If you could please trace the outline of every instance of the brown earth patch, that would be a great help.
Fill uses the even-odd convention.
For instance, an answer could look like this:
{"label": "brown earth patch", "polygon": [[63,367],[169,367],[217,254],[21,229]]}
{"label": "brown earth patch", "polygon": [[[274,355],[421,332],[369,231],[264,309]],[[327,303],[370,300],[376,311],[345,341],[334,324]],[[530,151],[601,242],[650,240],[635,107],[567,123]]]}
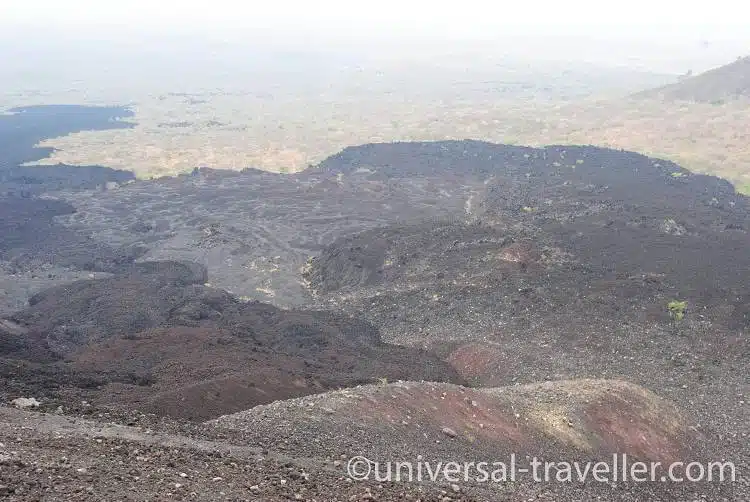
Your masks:
{"label": "brown earth patch", "polygon": [[[666,403],[654,401],[654,395],[634,386],[620,386],[617,391],[608,393],[584,410],[586,424],[603,442],[602,447],[607,450],[626,451],[634,457],[659,461],[666,465],[687,458],[687,452],[681,436],[685,431],[677,410],[669,410]],[[637,407],[633,406],[634,401],[641,404]],[[661,406],[661,410],[653,408]]]}
{"label": "brown earth patch", "polygon": [[348,411],[354,416],[364,417],[368,420],[376,422],[407,423],[418,423],[422,426],[437,430],[449,429],[462,438],[472,443],[478,440],[486,440],[502,442],[505,446],[522,447],[526,441],[529,431],[515,418],[511,409],[489,398],[483,392],[454,386],[449,387],[413,384],[373,390],[353,408]]}
{"label": "brown earth patch", "polygon": [[690,425],[674,405],[642,387],[621,381],[597,380],[584,379],[554,382],[487,390],[486,392],[503,396],[512,403],[518,414],[539,432],[553,439],[560,440],[580,450],[599,455],[627,453],[630,457],[666,463],[684,459],[703,438]]}
{"label": "brown earth patch", "polygon": [[522,270],[532,265],[538,265],[542,257],[541,253],[536,249],[531,242],[525,241],[520,242],[515,242],[503,248],[498,255],[498,260],[517,263]]}
{"label": "brown earth patch", "polygon": [[[98,389],[90,389],[86,395],[97,403],[118,406],[126,405],[161,415],[193,419],[205,419],[250,408],[254,406],[342,387],[375,381],[382,377],[400,379],[416,373],[425,378],[443,378],[457,378],[446,364],[418,350],[390,346],[374,341],[337,339],[340,335],[332,325],[326,326],[303,315],[300,319],[266,327],[253,323],[254,336],[239,336],[225,328],[195,327],[160,328],[122,337],[113,338],[84,348],[71,363],[71,368],[78,373],[104,376],[110,380]],[[415,365],[421,354],[426,358],[422,364]]]}
{"label": "brown earth patch", "polygon": [[205,285],[205,269],[188,263],[168,262],[143,262],[112,278],[80,281],[39,293],[32,298],[30,306],[0,326],[0,393],[10,399],[27,394],[64,404],[86,400],[98,405],[124,406],[175,417],[203,420],[278,400],[375,381],[381,378],[461,382],[460,378],[448,364],[424,350],[385,344],[373,325],[344,315],[327,312],[282,310],[261,302],[244,302],[225,291]]}
{"label": "brown earth patch", "polygon": [[275,403],[217,419],[210,424],[240,434],[247,441],[259,441],[283,430],[283,446],[305,454],[314,438],[327,438],[334,442],[330,445],[315,444],[320,454],[329,451],[377,452],[382,458],[393,458],[413,452],[434,457],[449,450],[455,458],[475,458],[483,453],[529,455],[550,459],[600,459],[622,454],[647,461],[669,462],[684,459],[689,452],[706,453],[703,437],[694,431],[673,405],[642,387],[618,381],[598,380],[573,380],[500,388],[474,389],[447,384],[405,382],[383,385],[370,385]]}
{"label": "brown earth patch", "polygon": [[447,362],[453,366],[460,375],[468,381],[476,380],[488,374],[496,374],[499,370],[502,361],[507,355],[498,347],[486,343],[482,344],[478,343],[470,343],[457,347],[447,358]]}

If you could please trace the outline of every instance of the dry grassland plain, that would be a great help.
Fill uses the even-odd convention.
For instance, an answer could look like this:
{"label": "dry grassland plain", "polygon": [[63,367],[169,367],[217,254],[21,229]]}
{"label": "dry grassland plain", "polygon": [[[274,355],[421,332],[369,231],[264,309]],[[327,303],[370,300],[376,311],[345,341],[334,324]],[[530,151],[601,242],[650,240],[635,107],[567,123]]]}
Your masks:
{"label": "dry grassland plain", "polygon": [[316,66],[315,60],[295,66],[295,61],[256,66],[239,72],[219,68],[214,60],[204,73],[199,65],[177,73],[147,66],[128,80],[101,73],[89,81],[69,75],[57,79],[50,75],[31,86],[9,84],[0,98],[0,109],[29,104],[128,104],[135,112],[132,129],[83,132],[42,142],[56,151],[38,164],[100,165],[134,171],[141,178],[177,175],[201,166],[232,169],[252,167],[277,172],[295,172],[317,163],[347,146],[372,142],[467,139],[536,146],[548,144],[586,144],[631,150],[671,160],[693,171],[717,175],[732,181],[739,189],[750,193],[750,103],[742,101],[711,104],[628,98],[631,93],[677,80],[677,75],[658,75],[635,70],[573,65],[464,64],[459,60],[436,61],[351,63],[333,62]]}

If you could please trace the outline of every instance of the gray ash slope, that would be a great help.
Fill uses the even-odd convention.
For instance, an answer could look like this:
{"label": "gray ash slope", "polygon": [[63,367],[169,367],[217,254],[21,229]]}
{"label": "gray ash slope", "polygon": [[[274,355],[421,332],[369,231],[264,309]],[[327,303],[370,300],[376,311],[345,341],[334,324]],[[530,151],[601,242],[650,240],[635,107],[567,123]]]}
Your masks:
{"label": "gray ash slope", "polygon": [[[418,379],[430,363],[437,373],[428,379],[461,380],[492,387],[550,379],[619,378],[638,383],[673,401],[690,417],[690,428],[707,437],[714,455],[736,461],[741,472],[749,472],[747,344],[748,201],[720,179],[692,174],[671,163],[632,153],[588,147],[523,148],[470,141],[373,145],[349,148],[312,169],[289,177],[252,170],[234,174],[202,169],[189,176],[128,184],[106,192],[55,192],[55,196],[75,206],[75,212],[53,220],[93,246],[137,252],[137,260],[193,260],[206,266],[209,286],[202,272],[186,285],[164,287],[185,290],[185,303],[151,301],[160,294],[147,284],[129,295],[150,307],[165,308],[137,332],[103,337],[115,315],[91,315],[103,295],[107,312],[129,307],[127,288],[133,256],[107,270],[113,277],[71,285],[73,305],[67,306],[60,289],[34,296],[31,305],[2,325],[4,345],[13,353],[4,378],[18,388],[36,389],[88,373],[101,377],[89,389],[71,384],[68,397],[80,400],[101,391],[131,408],[155,406],[154,396],[178,410],[187,402],[211,403],[215,412],[224,412],[260,376],[273,375],[262,391],[273,390],[278,373],[292,376],[276,399],[308,394],[386,374]],[[264,316],[272,318],[271,327],[324,325],[334,336],[305,354],[295,352],[299,329],[279,340]],[[71,362],[55,359],[70,353],[46,339],[72,326],[87,346]],[[363,326],[347,315],[278,310],[279,305],[338,311],[370,321],[366,343],[351,338],[350,324]],[[130,375],[145,364],[157,381],[105,381],[106,371]],[[19,325],[53,353],[17,344]],[[434,350],[440,357],[382,345],[374,325],[386,341]],[[666,306],[673,300],[687,301],[684,319],[670,319]],[[240,300],[218,288],[272,303],[277,307]],[[170,353],[164,366],[152,365],[156,349]],[[255,337],[272,350],[254,355]],[[737,500],[747,499],[746,484],[737,488]],[[35,366],[17,361],[49,357]],[[301,376],[307,386],[290,393]],[[376,446],[391,439],[378,435],[372,439]],[[44,258],[24,264],[32,271]],[[272,340],[282,341],[285,349],[276,351]],[[379,359],[380,364],[365,365],[367,358]],[[316,385],[328,372],[329,384]],[[314,330],[305,343],[319,340]],[[263,366],[272,354],[275,367]],[[110,286],[120,293],[101,294]],[[34,247],[31,240],[16,249]],[[250,344],[240,334],[252,333]]]}
{"label": "gray ash slope", "polygon": [[0,116],[0,243],[0,313],[10,312],[23,307],[29,296],[50,286],[106,272],[137,257],[137,250],[119,250],[94,241],[86,236],[60,226],[54,222],[54,217],[75,212],[74,207],[62,201],[50,200],[42,195],[65,189],[79,191],[132,181],[135,177],[133,173],[99,166],[27,166],[23,164],[45,158],[52,149],[38,147],[38,143],[47,139],[85,130],[90,130],[132,127],[132,124],[119,119],[132,116],[132,112],[122,107],[96,107],[68,105],[17,107]]}
{"label": "gray ash slope", "polygon": [[[312,260],[305,274],[319,304],[366,318],[380,327],[387,341],[429,347],[443,356],[468,380],[480,386],[498,386],[568,378],[621,378],[647,387],[689,409],[700,428],[716,439],[723,454],[748,468],[748,363],[750,348],[747,335],[750,304],[746,286],[750,277],[748,201],[728,183],[715,177],[694,175],[671,163],[632,153],[587,147],[554,146],[542,149],[499,146],[476,142],[376,145],[348,149],[322,164],[327,172],[385,169],[395,179],[429,173],[467,171],[485,176],[482,190],[466,203],[466,218],[393,224],[340,238]],[[670,302],[687,302],[683,318],[677,321],[669,313]]]}
{"label": "gray ash slope", "polygon": [[[543,149],[496,146],[478,142],[450,143],[375,145],[349,149],[323,163],[322,168],[329,172],[375,169],[396,179],[461,172],[484,177],[483,188],[466,200],[464,218],[426,220],[379,227],[357,235],[340,238],[314,259],[305,275],[314,291],[334,302],[337,296],[374,303],[360,310],[371,310],[379,301],[399,304],[392,295],[436,300],[417,308],[400,307],[412,314],[452,319],[455,313],[473,310],[467,305],[451,310],[451,301],[467,297],[484,304],[477,314],[496,319],[504,312],[510,321],[529,321],[523,310],[560,317],[588,305],[592,313],[612,322],[617,316],[665,322],[666,311],[661,299],[687,300],[694,319],[702,318],[740,333],[750,323],[745,287],[750,259],[747,253],[748,198],[736,193],[730,183],[714,177],[694,175],[672,163],[635,154],[587,147],[550,147]],[[406,317],[401,332],[413,334],[413,327],[431,324]],[[426,331],[440,331],[439,325]]]}

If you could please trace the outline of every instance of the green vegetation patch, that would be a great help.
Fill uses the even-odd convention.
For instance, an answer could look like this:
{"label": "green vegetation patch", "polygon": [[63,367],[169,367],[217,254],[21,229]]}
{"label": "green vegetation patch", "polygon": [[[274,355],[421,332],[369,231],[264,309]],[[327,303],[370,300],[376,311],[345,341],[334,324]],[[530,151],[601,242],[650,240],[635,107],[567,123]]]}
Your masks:
{"label": "green vegetation patch", "polygon": [[750,182],[746,183],[743,183],[735,186],[736,191],[741,194],[748,196],[750,196]]}
{"label": "green vegetation patch", "polygon": [[671,318],[676,321],[680,321],[684,318],[687,308],[687,301],[671,300],[667,305],[667,309],[669,313]]}

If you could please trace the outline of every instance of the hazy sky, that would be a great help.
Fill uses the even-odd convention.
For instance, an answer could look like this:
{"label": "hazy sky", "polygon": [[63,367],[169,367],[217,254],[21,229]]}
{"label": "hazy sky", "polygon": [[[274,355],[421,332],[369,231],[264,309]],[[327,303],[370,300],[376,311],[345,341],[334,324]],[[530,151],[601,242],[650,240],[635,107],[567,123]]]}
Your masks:
{"label": "hazy sky", "polygon": [[[219,33],[223,30],[301,31],[314,34],[336,33],[343,36],[416,33],[421,34],[448,34],[459,37],[486,36],[508,31],[527,32],[553,29],[556,33],[569,34],[591,33],[651,37],[706,37],[710,38],[741,37],[746,29],[748,9],[737,0],[713,0],[709,2],[693,2],[682,0],[632,0],[617,3],[598,0],[456,0],[449,2],[434,0],[373,0],[365,2],[353,0],[53,0],[1,0],[0,25],[119,26],[152,30],[157,27],[172,30],[199,29],[207,33]],[[663,33],[653,33],[656,25]]]}
{"label": "hazy sky", "polygon": [[[475,53],[532,60],[579,61],[634,67],[660,72],[681,73],[688,69],[700,71],[732,61],[738,56],[750,54],[749,8],[734,0],[713,0],[699,3],[686,0],[632,0],[616,3],[597,0],[454,0],[449,3],[436,0],[197,0],[0,0],[0,52],[10,44],[13,49],[36,46],[50,54],[62,51],[66,37],[84,42],[85,50],[112,50],[111,44],[90,45],[88,41],[116,40],[142,53],[167,46],[186,51],[205,42],[205,38],[221,42],[236,42],[256,48],[279,43],[294,49],[334,48],[406,58],[410,52],[442,54],[458,50],[459,40],[476,41]],[[166,42],[165,36],[184,36]]]}

